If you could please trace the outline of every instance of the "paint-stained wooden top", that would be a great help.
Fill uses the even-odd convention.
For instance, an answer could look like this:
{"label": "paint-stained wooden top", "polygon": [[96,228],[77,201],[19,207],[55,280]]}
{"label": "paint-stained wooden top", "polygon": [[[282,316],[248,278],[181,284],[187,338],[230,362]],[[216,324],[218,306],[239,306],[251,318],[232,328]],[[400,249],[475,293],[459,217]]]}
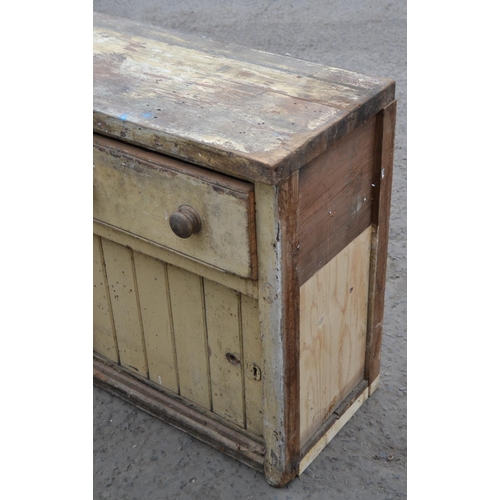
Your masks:
{"label": "paint-stained wooden top", "polygon": [[273,185],[321,153],[338,139],[383,108],[394,99],[394,82],[291,58],[169,31],[128,20],[94,13],[94,131],[202,166],[241,178]]}

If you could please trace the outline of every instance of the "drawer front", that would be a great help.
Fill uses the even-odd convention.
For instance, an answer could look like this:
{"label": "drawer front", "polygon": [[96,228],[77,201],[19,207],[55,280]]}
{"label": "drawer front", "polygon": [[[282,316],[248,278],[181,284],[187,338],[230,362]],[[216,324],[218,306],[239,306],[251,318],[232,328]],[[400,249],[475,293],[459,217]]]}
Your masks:
{"label": "drawer front", "polygon": [[[246,278],[257,279],[256,254],[254,192],[252,184],[241,181],[100,136],[94,134],[94,219],[133,234],[215,268]],[[199,216],[202,229],[186,238],[178,237],[171,228],[168,218],[183,205],[191,207]]]}

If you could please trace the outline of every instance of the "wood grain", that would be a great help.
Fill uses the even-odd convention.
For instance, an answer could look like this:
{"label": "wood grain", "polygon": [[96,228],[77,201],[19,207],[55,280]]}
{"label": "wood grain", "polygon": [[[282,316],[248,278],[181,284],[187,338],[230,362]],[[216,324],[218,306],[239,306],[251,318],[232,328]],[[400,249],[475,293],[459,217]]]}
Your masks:
{"label": "wood grain", "polygon": [[368,228],[324,267],[300,287],[300,440],[302,448],[343,400],[364,377],[367,321],[368,281],[369,272],[371,228]]}
{"label": "wood grain", "polygon": [[286,410],[285,417],[285,430],[287,438],[285,450],[288,463],[285,471],[290,476],[297,476],[300,451],[300,319],[300,300],[298,267],[299,249],[299,173],[297,170],[280,184],[278,194],[278,210],[281,226],[281,232],[280,236],[281,244],[283,303],[282,320],[285,363],[284,379],[285,387],[284,401]]}
{"label": "wood grain", "polygon": [[304,283],[368,227],[371,223],[373,194],[376,187],[373,181],[375,158],[375,145],[376,120],[374,116],[364,124],[339,141],[321,155],[300,170],[299,205],[300,250],[299,265],[300,284]]}
{"label": "wood grain", "polygon": [[[254,198],[252,185],[148,152],[94,135],[94,218],[98,220],[142,237],[183,255],[225,271],[249,278],[256,278],[256,251],[254,217]],[[201,231],[186,239],[178,237],[170,228],[168,218],[183,204],[191,205],[200,215],[203,223]]]}
{"label": "wood grain", "polygon": [[148,377],[148,370],[138,295],[136,284],[135,271],[132,251],[102,238],[102,245],[112,307],[118,347],[120,363],[136,371],[143,376]]}
{"label": "wood grain", "polygon": [[372,214],[373,227],[372,246],[370,270],[370,288],[368,308],[368,328],[365,375],[371,386],[380,374],[380,363],[384,310],[384,304],[389,228],[394,150],[396,111],[396,100],[377,115],[377,128],[376,183],[378,187],[375,197]]}
{"label": "wood grain", "polygon": [[329,67],[233,46],[226,47],[211,41],[142,25],[133,21],[94,14],[94,131],[111,136],[238,177],[266,183],[276,184],[329,147],[334,142],[381,109],[394,99],[394,82]]}
{"label": "wood grain", "polygon": [[337,434],[367,399],[369,396],[369,390],[366,381],[362,381],[350,395],[346,399],[340,408],[332,414],[330,419],[325,423],[323,427],[311,440],[312,445],[307,447],[306,451],[302,456],[299,467],[299,474],[302,474],[311,463]]}
{"label": "wood grain", "polygon": [[[282,487],[308,466],[379,383],[381,341],[395,116],[394,82],[172,32],[96,13],[94,20],[94,100],[95,162],[94,210],[98,259],[94,262],[98,352],[119,361],[123,366],[101,358],[96,363],[95,383],[263,472],[269,484]],[[200,213],[202,230],[186,239],[175,237],[168,224],[169,215],[183,203]]]}

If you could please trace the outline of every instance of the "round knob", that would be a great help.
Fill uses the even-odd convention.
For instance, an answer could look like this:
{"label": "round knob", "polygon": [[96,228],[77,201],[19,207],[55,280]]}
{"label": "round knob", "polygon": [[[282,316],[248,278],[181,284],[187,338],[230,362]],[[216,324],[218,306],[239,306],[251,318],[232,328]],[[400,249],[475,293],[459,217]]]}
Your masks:
{"label": "round knob", "polygon": [[182,238],[189,238],[192,234],[197,233],[201,230],[201,219],[197,211],[189,205],[180,205],[176,212],[172,213],[169,218],[169,223],[172,230],[176,235]]}

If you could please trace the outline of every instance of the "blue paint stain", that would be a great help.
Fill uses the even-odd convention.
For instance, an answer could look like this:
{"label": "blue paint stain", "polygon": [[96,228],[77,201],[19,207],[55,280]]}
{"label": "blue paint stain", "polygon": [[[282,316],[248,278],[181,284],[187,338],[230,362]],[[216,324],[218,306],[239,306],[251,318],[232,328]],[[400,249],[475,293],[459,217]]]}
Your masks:
{"label": "blue paint stain", "polygon": [[150,113],[145,113],[141,114],[144,116],[142,117],[149,118],[152,116],[152,112],[148,112]]}
{"label": "blue paint stain", "polygon": [[125,122],[128,116],[128,113],[126,113],[122,114],[119,118],[120,120],[124,122],[124,120]]}

